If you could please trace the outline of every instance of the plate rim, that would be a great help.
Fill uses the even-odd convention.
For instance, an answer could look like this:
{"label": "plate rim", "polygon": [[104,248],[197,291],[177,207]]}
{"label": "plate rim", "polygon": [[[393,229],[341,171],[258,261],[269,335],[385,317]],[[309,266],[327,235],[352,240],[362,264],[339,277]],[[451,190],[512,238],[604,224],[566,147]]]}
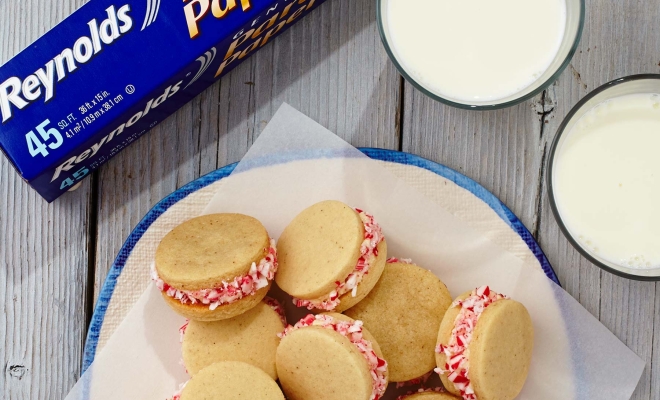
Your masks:
{"label": "plate rim", "polygon": [[[96,302],[84,344],[81,375],[89,368],[95,357],[100,333],[108,306],[113,294],[118,279],[128,258],[135,246],[149,227],[154,222],[172,206],[185,198],[189,195],[214,183],[230,175],[239,163],[235,162],[213,171],[194,180],[169,194],[150,209],[131,232],[122,246],[107,275]],[[360,151],[371,159],[419,167],[434,173],[453,182],[458,186],[470,192],[484,202],[519,235],[539,262],[543,271],[547,277],[557,284],[561,285],[556,274],[540,246],[526,227],[510,209],[492,193],[472,179],[448,167],[414,154],[394,150],[365,147],[358,147]]]}

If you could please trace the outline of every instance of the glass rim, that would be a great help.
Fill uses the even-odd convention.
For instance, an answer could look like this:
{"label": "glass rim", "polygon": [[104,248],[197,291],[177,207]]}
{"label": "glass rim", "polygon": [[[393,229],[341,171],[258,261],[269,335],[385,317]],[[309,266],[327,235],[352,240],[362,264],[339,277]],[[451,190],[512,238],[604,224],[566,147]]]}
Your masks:
{"label": "glass rim", "polygon": [[546,182],[548,189],[548,196],[551,209],[555,219],[561,231],[571,244],[581,255],[601,269],[621,277],[638,281],[660,281],[660,268],[647,269],[646,271],[657,271],[657,275],[640,275],[629,273],[606,264],[595,257],[580,244],[575,239],[573,235],[566,226],[557,206],[555,199],[555,194],[552,180],[555,155],[560,141],[568,125],[576,114],[583,108],[586,103],[598,95],[618,85],[641,80],[656,80],[660,81],[660,74],[638,74],[636,75],[631,75],[616,79],[601,85],[589,93],[576,104],[569,112],[563,120],[559,127],[551,145],[547,163]]}
{"label": "glass rim", "polygon": [[458,102],[450,100],[432,92],[424,87],[411,76],[406,71],[400,63],[389,45],[383,24],[382,2],[388,0],[376,0],[377,25],[380,37],[386,52],[398,71],[407,81],[424,94],[432,99],[450,106],[462,109],[479,111],[494,110],[510,107],[528,100],[536,96],[556,81],[569,64],[575,53],[580,42],[584,26],[585,16],[585,0],[578,0],[580,4],[580,12],[578,26],[574,40],[569,51],[564,60],[553,74],[545,81],[532,91],[524,95],[505,102],[494,104],[482,104],[478,105]]}

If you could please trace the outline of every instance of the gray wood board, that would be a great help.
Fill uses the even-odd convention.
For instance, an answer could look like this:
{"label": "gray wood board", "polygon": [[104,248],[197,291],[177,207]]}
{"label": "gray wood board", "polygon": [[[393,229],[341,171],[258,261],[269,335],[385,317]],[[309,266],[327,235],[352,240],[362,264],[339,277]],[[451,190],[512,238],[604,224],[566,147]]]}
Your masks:
{"label": "gray wood board", "polygon": [[[404,85],[382,49],[375,24],[375,2],[371,0],[330,0],[113,159],[78,189],[49,206],[23,182],[3,156],[0,161],[0,191],[4,205],[0,211],[0,287],[6,288],[0,297],[0,358],[4,369],[0,381],[0,397],[11,399],[61,399],[78,378],[86,324],[91,306],[118,251],[131,230],[155,203],[187,182],[241,158],[283,101],[291,104],[354,145],[401,149],[438,161],[478,181],[504,201],[537,237],[566,289],[648,363],[633,399],[660,399],[660,357],[652,348],[660,343],[660,334],[653,328],[660,323],[660,296],[656,296],[656,284],[633,282],[604,273],[581,257],[562,236],[549,208],[544,174],[550,143],[561,120],[578,100],[602,83],[618,77],[639,72],[660,72],[660,3],[653,0],[634,2],[609,2],[587,0],[587,18],[582,42],[570,66],[553,86],[533,100],[502,111],[472,112],[448,108],[425,97],[408,84]],[[4,62],[83,4],[82,0],[26,1],[0,0],[0,63]]]}
{"label": "gray wood board", "polygon": [[[0,399],[60,399],[76,381],[80,373],[81,351],[86,332],[87,287],[88,279],[89,217],[92,181],[87,179],[79,190],[64,197],[59,201],[49,205],[23,181],[5,157],[1,155],[0,160],[0,260],[0,311],[0,360],[2,367],[0,378]],[[5,62],[82,4],[79,0],[60,0],[54,3],[36,0],[16,1],[0,1],[0,64]]]}

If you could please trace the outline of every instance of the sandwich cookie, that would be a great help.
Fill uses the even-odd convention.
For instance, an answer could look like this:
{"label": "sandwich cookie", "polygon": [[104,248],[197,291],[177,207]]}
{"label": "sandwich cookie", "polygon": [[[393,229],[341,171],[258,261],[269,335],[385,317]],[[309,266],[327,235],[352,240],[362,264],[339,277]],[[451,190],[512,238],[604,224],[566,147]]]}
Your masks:
{"label": "sandwich cookie", "polygon": [[182,350],[184,364],[189,374],[194,377],[203,368],[220,361],[238,361],[247,363],[259,368],[268,374],[272,379],[277,380],[277,374],[275,364],[275,354],[280,341],[278,334],[283,332],[286,325],[283,314],[277,312],[283,308],[274,300],[267,297],[255,307],[240,315],[226,320],[209,322],[195,321],[190,320],[183,335]]}
{"label": "sandwich cookie", "polygon": [[372,290],[362,301],[344,313],[351,318],[363,321],[364,325],[376,339],[388,363],[389,380],[395,382],[403,382],[422,377],[426,373],[431,372],[436,365],[434,353],[439,327],[445,313],[453,301],[444,283],[431,272],[413,264],[408,260],[389,259],[380,279]]}
{"label": "sandwich cookie", "polygon": [[381,399],[387,387],[388,381],[387,364],[376,341],[370,333],[362,327],[362,323],[340,314],[328,313],[329,314],[308,315],[293,326],[288,326],[281,335],[282,339],[276,355],[276,366],[281,385],[288,400],[308,400],[312,399],[335,400],[376,400]]}
{"label": "sandwich cookie", "polygon": [[460,398],[448,393],[442,388],[438,387],[439,388],[420,389],[416,392],[403,395],[398,397],[397,400],[456,400],[460,399]]}
{"label": "sandwich cookie", "polygon": [[284,395],[275,381],[267,374],[258,368],[246,363],[233,361],[215,363],[203,369],[190,380],[182,389],[180,395],[175,395],[173,400],[215,400],[220,398],[224,400],[285,400]]}
{"label": "sandwich cookie", "polygon": [[325,201],[311,206],[300,213],[285,229],[278,242],[279,256],[279,271],[276,280],[278,286],[293,297],[295,305],[313,310],[321,310],[341,312],[355,305],[369,293],[381,276],[387,257],[387,246],[380,227],[373,216],[359,209],[353,209],[338,201]]}
{"label": "sandwich cookie", "polygon": [[277,253],[274,241],[270,239],[266,230],[260,222],[254,218],[239,214],[214,214],[194,218],[176,227],[163,238],[157,249],[152,277],[167,303],[176,312],[192,320],[205,321],[214,321],[226,319],[239,315],[259,304],[268,291],[277,270]]}
{"label": "sandwich cookie", "polygon": [[493,291],[486,285],[457,297],[446,313],[440,326],[436,351],[437,370],[445,387],[451,393],[462,396],[464,400],[512,400],[519,394],[525,382],[531,362],[534,335],[532,321],[526,308],[520,303]]}

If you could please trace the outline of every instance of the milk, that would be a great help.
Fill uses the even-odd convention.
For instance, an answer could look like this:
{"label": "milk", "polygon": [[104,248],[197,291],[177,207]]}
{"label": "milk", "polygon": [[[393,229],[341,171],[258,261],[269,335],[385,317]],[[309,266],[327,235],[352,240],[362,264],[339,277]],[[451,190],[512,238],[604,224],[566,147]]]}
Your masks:
{"label": "milk", "polygon": [[634,94],[614,98],[598,105],[585,114],[566,135],[556,153],[552,179],[557,207],[565,225],[580,245],[594,255],[617,265],[632,268],[645,268],[660,267],[660,94]]}
{"label": "milk", "polygon": [[390,46],[401,66],[416,81],[431,92],[441,97],[458,102],[473,104],[493,103],[526,89],[549,68],[559,50],[566,26],[566,0],[384,0],[384,25],[389,37]]}

